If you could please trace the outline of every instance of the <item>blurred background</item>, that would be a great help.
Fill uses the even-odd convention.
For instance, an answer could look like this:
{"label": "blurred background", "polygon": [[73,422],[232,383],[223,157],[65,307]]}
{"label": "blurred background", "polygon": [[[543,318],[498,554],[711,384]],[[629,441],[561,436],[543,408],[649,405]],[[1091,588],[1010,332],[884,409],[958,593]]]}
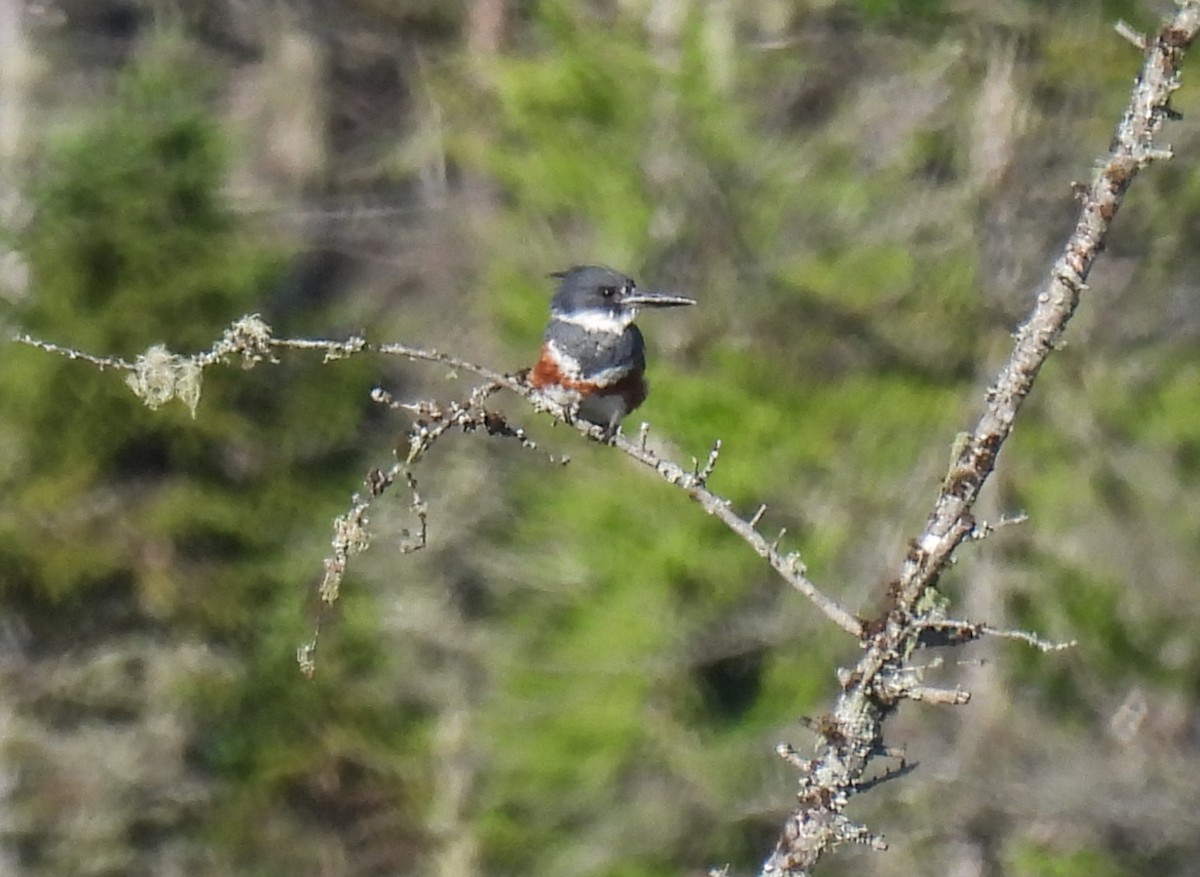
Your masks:
{"label": "blurred background", "polygon": [[[1152,32],[1170,4],[1129,0],[583,0],[211,0],[0,0],[0,329],[129,359],[155,342],[185,353],[205,349],[235,317],[257,311],[282,334],[401,341],[444,349],[505,371],[531,364],[557,268],[598,261],[701,301],[686,312],[645,315],[653,393],[634,419],[682,463],[725,442],[712,486],[749,516],[762,501],[817,583],[857,612],[872,613],[930,507],[957,431],[966,429],[1076,211],[1073,183],[1089,179],[1127,99],[1140,55],[1112,30],[1117,18]],[[377,383],[404,398],[462,398],[468,383],[428,364],[290,355],[275,367],[210,370],[195,420],[180,404],[149,413],[114,374],[0,341],[0,873],[20,877],[137,875],[650,877],[757,868],[793,800],[795,777],[772,747],[813,744],[799,717],[825,711],[858,650],[730,534],[653,475],[508,400],[505,409],[568,467],[483,435],[447,437],[417,470],[431,519],[428,549],[401,556],[408,501],[398,492],[373,509],[374,548],[354,562],[311,683],[299,676],[293,653],[309,636],[331,525],[370,466],[386,466],[408,423],[367,401]],[[1049,362],[980,506],[981,518],[1026,512],[1030,521],[965,549],[943,585],[955,614],[1080,642],[1065,654],[991,642],[946,654],[936,679],[974,692],[967,708],[905,705],[887,731],[918,769],[855,800],[850,814],[888,836],[889,853],[844,849],[821,865],[824,875],[1195,875],[1200,848],[1200,298],[1200,58],[1189,58],[1166,137],[1178,158],[1154,165],[1133,187],[1064,346]]]}

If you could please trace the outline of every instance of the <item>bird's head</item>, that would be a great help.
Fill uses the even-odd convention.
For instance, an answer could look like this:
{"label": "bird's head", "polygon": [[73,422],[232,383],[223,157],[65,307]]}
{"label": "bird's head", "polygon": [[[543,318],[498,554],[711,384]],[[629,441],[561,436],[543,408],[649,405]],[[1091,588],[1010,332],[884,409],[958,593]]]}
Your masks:
{"label": "bird's head", "polygon": [[639,290],[632,278],[603,266],[577,266],[551,275],[560,281],[551,303],[551,315],[556,319],[582,326],[590,331],[619,333],[632,323],[640,307],[672,307],[696,304],[694,300],[679,295]]}

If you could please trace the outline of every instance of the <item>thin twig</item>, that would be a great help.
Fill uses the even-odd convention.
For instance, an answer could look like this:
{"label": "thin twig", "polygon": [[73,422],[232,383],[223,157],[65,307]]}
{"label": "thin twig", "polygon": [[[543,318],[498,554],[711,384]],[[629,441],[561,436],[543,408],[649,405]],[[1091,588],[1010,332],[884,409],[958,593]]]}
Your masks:
{"label": "thin twig", "polygon": [[753,516],[748,520],[748,526],[752,529],[756,529],[767,511],[767,506],[765,503],[760,505]]}
{"label": "thin twig", "polygon": [[1121,36],[1129,42],[1140,51],[1145,51],[1147,47],[1147,40],[1145,35],[1134,28],[1123,20],[1119,19],[1114,25],[1114,30]]}
{"label": "thin twig", "polygon": [[14,336],[13,341],[73,360],[85,361],[100,370],[113,369],[127,371],[134,371],[134,365],[118,357],[96,356],[74,349],[38,339],[26,334],[22,333]]}
{"label": "thin twig", "polygon": [[324,572],[318,591],[320,602],[312,636],[309,641],[298,647],[296,656],[301,672],[310,679],[315,673],[317,652],[321,632],[340,595],[340,591],[348,566],[349,558],[366,550],[370,545],[369,512],[373,501],[384,494],[402,474],[412,494],[410,509],[420,524],[416,536],[405,530],[406,541],[401,547],[402,553],[411,553],[425,547],[427,532],[427,509],[418,492],[416,480],[405,464],[397,462],[386,470],[372,468],[364,479],[365,493],[354,493],[348,511],[334,519],[334,534],[331,554],[324,559]]}
{"label": "thin twig", "polygon": [[1077,640],[1059,641],[1047,640],[1031,632],[1013,629],[1000,629],[983,623],[980,627],[980,632],[986,635],[1023,642],[1043,652],[1050,652],[1061,651],[1077,647]]}

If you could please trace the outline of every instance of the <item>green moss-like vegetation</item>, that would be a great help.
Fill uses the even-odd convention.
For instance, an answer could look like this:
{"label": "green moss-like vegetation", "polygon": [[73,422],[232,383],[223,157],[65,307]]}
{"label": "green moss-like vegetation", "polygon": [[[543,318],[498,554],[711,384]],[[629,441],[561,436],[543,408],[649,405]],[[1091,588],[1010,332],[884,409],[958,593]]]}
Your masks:
{"label": "green moss-like vegetation", "polygon": [[[297,363],[253,372],[212,371],[195,418],[180,404],[150,413],[115,376],[37,351],[9,346],[0,362],[0,392],[6,460],[0,531],[0,600],[30,621],[43,648],[61,639],[71,654],[102,648],[106,641],[172,631],[156,661],[166,675],[170,649],[201,641],[208,650],[165,680],[188,723],[192,766],[212,784],[212,813],[188,824],[187,832],[251,873],[295,873],[276,869],[272,845],[297,834],[296,813],[257,818],[291,792],[300,797],[319,773],[352,773],[346,787],[377,788],[381,806],[399,808],[406,795],[406,754],[421,746],[419,711],[405,724],[382,720],[379,700],[348,681],[382,672],[373,612],[350,611],[332,641],[319,684],[302,685],[294,665],[295,646],[311,634],[304,587],[319,569],[326,523],[343,502],[357,467],[348,466],[365,407],[368,371],[357,362],[326,369]],[[180,46],[171,40],[120,76],[112,96],[88,125],[47,145],[31,195],[37,211],[16,237],[31,271],[34,292],[6,317],[48,340],[131,358],[155,342],[186,353],[206,349],[239,314],[259,309],[282,267],[283,255],[246,232],[220,195],[227,150],[211,110],[207,82]],[[49,826],[28,843],[56,866]],[[277,823],[276,834],[258,832],[263,823]]]}

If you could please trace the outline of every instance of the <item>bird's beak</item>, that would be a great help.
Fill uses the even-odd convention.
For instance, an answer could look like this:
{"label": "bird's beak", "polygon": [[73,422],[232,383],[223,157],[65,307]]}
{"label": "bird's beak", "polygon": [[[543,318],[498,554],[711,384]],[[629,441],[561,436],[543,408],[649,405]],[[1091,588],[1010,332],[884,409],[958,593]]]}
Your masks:
{"label": "bird's beak", "polygon": [[622,300],[622,304],[643,307],[676,307],[696,304],[696,300],[678,295],[659,292],[639,290],[625,296]]}

